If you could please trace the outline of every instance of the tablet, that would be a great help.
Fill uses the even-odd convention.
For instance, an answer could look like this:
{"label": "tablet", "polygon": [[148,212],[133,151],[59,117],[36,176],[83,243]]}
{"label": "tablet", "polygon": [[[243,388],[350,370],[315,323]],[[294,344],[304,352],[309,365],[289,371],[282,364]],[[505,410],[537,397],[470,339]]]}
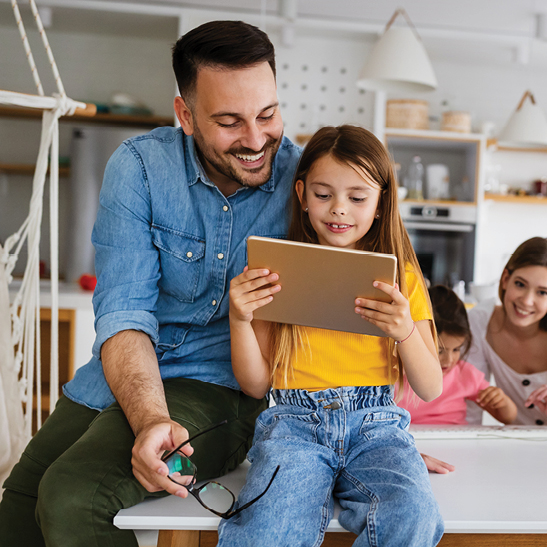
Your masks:
{"label": "tablet", "polygon": [[363,319],[354,311],[356,298],[361,297],[389,302],[390,298],[383,292],[373,287],[373,281],[382,281],[392,286],[395,284],[397,259],[394,255],[376,253],[253,236],[247,239],[248,265],[249,269],[265,268],[279,274],[279,284],[282,288],[267,305],[254,311],[253,315],[255,319],[385,337],[387,336],[381,329]]}

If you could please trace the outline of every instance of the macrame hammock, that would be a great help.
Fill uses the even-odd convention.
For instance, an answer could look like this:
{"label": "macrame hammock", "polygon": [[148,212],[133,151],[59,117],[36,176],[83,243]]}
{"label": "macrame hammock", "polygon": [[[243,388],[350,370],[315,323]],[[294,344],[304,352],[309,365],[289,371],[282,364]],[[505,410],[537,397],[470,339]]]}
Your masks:
{"label": "macrame hammock", "polygon": [[[28,0],[56,81],[57,93],[46,97],[37,71],[16,0],[10,0],[38,93],[33,95],[0,90],[0,104],[43,110],[41,138],[34,176],[28,216],[17,232],[7,238],[3,247],[0,243],[0,479],[8,474],[32,435],[33,407],[36,414],[36,429],[41,427],[42,406],[41,395],[40,318],[39,246],[43,196],[48,166],[48,152],[50,156],[50,182],[51,328],[50,399],[50,414],[58,398],[58,189],[59,147],[58,121],[61,116],[77,114],[94,115],[94,106],[74,101],[67,97],[34,0]],[[10,305],[9,286],[12,280],[12,273],[21,250],[26,241],[28,256],[21,285]]]}

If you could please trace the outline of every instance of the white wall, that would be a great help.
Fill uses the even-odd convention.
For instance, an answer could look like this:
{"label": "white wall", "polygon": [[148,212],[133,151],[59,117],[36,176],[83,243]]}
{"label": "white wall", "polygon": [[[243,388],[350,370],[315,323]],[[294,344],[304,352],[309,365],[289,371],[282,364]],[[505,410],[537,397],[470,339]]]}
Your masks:
{"label": "white wall", "polygon": [[373,122],[373,94],[358,89],[356,84],[363,61],[370,48],[368,44],[355,38],[331,37],[327,39],[311,35],[297,37],[292,47],[283,46],[277,33],[270,34],[276,48],[277,82],[286,135],[293,140],[297,134],[312,133],[322,126],[349,123],[362,125],[370,129]]}
{"label": "white wall", "polygon": [[481,224],[481,234],[477,251],[477,270],[476,282],[486,284],[498,280],[509,257],[519,244],[528,239],[536,236],[547,237],[547,204],[525,204],[498,202],[487,200],[483,205]]}

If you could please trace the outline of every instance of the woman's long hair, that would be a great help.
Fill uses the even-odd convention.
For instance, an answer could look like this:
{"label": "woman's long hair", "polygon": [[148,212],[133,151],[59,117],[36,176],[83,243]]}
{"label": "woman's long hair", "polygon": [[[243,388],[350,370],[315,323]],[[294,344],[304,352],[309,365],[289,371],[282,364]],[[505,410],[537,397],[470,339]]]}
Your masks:
{"label": "woman's long hair", "polygon": [[[292,217],[288,235],[288,240],[319,244],[317,235],[311,224],[307,213],[303,211],[295,189],[296,181],[301,180],[306,184],[306,177],[317,160],[328,155],[340,163],[350,166],[359,174],[363,169],[378,186],[380,190],[378,205],[379,218],[375,219],[370,229],[356,245],[356,249],[380,253],[393,254],[398,258],[396,280],[403,295],[408,298],[405,269],[412,269],[422,284],[430,309],[431,307],[418,261],[399,213],[397,191],[397,183],[393,168],[393,163],[386,148],[372,133],[363,128],[349,125],[343,125],[338,127],[326,126],[316,132],[306,146],[295,173],[292,194]],[[272,323],[270,334],[270,361],[272,365],[272,382],[277,372],[281,372],[287,386],[288,375],[292,373],[292,358],[299,346],[306,352],[305,334],[301,326]],[[403,369],[401,359],[397,355],[398,382],[402,394]],[[389,337],[387,344],[387,358],[389,364],[394,353],[394,341]],[[436,342],[435,328],[432,322],[432,331]],[[389,371],[391,380],[391,365]]]}
{"label": "woman's long hair", "polygon": [[[518,269],[530,266],[540,266],[547,267],[547,238],[537,237],[533,237],[520,244],[510,257],[504,269],[511,275]],[[498,293],[505,313],[504,297],[506,292],[503,288],[502,280],[500,278]],[[541,330],[547,331],[547,314],[539,321],[539,326]]]}

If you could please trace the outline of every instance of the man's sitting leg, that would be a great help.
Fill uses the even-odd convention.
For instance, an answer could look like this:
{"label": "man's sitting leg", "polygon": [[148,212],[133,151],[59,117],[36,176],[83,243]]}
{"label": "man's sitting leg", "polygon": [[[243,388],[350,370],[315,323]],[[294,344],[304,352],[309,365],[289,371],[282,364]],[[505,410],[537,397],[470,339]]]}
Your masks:
{"label": "man's sitting leg", "polygon": [[[134,505],[149,497],[164,496],[164,492],[148,493],[133,476],[131,464],[131,451],[135,438],[119,405],[114,404],[100,414],[81,437],[54,462],[45,473],[38,489],[37,518],[46,545],[63,545],[63,547],[96,546],[137,547],[133,531],[119,530],[111,522],[119,509]],[[165,393],[171,417],[188,429],[191,435],[211,425],[226,419],[229,423],[195,440],[192,459],[198,470],[198,479],[218,476],[235,468],[244,458],[252,440],[255,418],[265,406],[265,400],[255,400],[235,390],[194,380],[174,379],[165,381]],[[45,543],[28,543],[29,547]]]}
{"label": "man's sitting leg", "polygon": [[63,452],[79,439],[99,412],[73,402],[63,395],[58,402],[54,411],[48,418],[42,427],[29,443],[20,459],[3,485],[5,489],[0,506],[0,538],[3,547],[36,547],[44,545],[44,539],[35,518],[39,484],[45,471]]}

